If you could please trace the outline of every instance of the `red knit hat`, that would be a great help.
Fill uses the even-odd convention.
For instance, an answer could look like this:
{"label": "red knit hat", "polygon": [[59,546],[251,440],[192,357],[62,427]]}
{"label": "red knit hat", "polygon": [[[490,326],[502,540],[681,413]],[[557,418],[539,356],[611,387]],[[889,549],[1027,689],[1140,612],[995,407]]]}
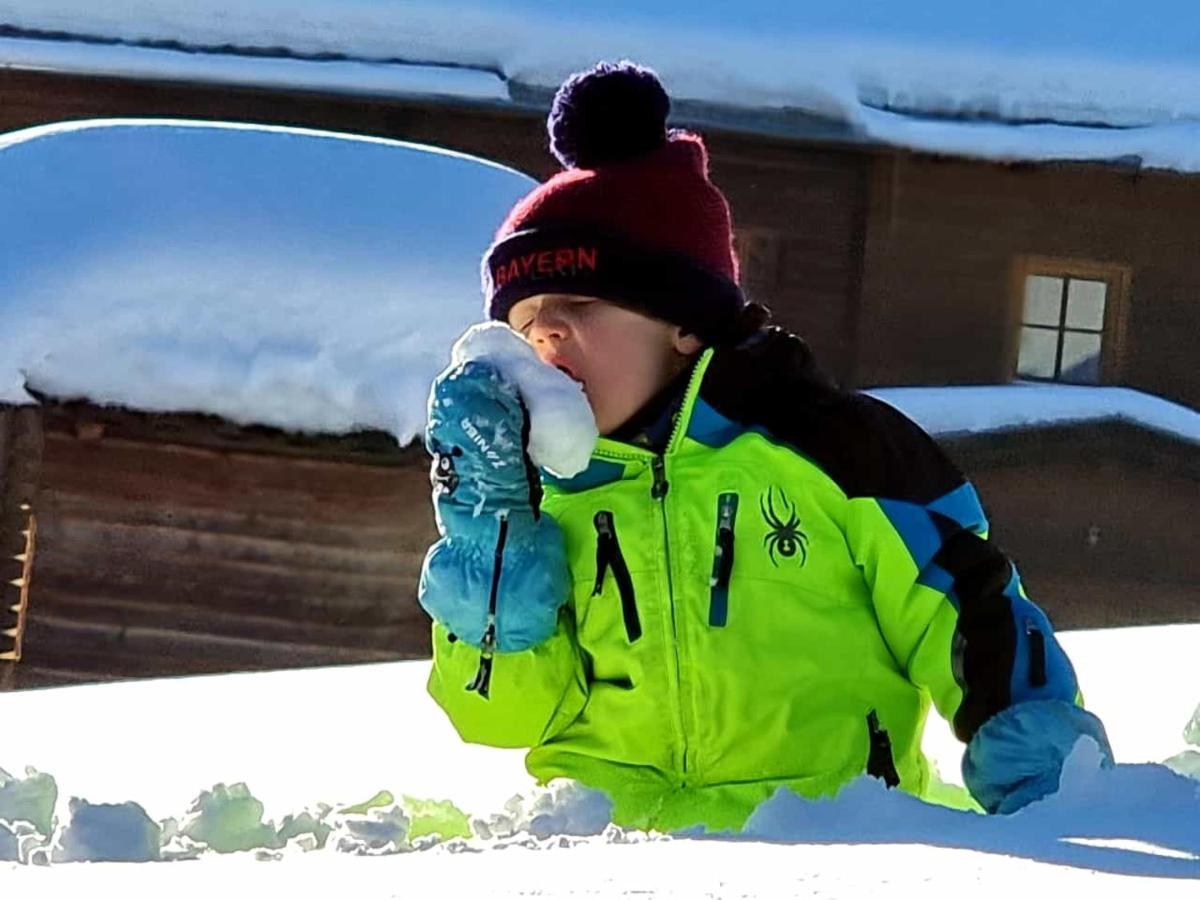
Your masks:
{"label": "red knit hat", "polygon": [[731,336],[746,302],[739,287],[737,259],[733,249],[730,212],[726,199],[709,179],[707,153],[699,135],[665,128],[670,101],[654,72],[627,62],[616,64],[601,63],[568,79],[557,92],[548,120],[551,149],[565,168],[518,202],[499,229],[483,261],[483,283],[489,317],[502,320],[517,301],[541,293],[570,293],[605,298],[679,325],[713,344]]}

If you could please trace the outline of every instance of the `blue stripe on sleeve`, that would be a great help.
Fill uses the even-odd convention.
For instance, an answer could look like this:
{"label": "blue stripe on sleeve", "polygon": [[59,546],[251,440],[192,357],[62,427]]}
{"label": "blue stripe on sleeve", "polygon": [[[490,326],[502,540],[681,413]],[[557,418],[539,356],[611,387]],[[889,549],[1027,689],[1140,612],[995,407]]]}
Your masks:
{"label": "blue stripe on sleeve", "polygon": [[924,570],[930,563],[941,546],[942,538],[936,526],[924,508],[916,504],[895,500],[877,499],[877,502],[894,529],[901,538],[919,570]]}
{"label": "blue stripe on sleeve", "polygon": [[958,599],[952,592],[954,578],[950,573],[932,561],[942,544],[943,538],[927,509],[916,504],[896,500],[876,499],[879,506],[907,549],[918,570],[917,583],[946,594],[954,606],[958,609]]}
{"label": "blue stripe on sleeve", "polygon": [[[1052,625],[1043,611],[1021,595],[1019,576],[1015,572],[1004,593],[1010,600],[1016,640],[1013,666],[1010,681],[1010,695],[1012,703],[1034,700],[1058,699],[1073,702],[1077,694],[1078,684],[1072,665],[1056,639]],[[1039,667],[1035,658],[1039,633],[1042,646],[1043,662]],[[1034,678],[1040,668],[1044,672],[1045,684],[1037,685]]]}
{"label": "blue stripe on sleeve", "polygon": [[954,521],[964,528],[980,534],[988,530],[988,522],[977,493],[971,482],[965,482],[956,489],[944,495],[928,505],[929,510],[940,514]]}

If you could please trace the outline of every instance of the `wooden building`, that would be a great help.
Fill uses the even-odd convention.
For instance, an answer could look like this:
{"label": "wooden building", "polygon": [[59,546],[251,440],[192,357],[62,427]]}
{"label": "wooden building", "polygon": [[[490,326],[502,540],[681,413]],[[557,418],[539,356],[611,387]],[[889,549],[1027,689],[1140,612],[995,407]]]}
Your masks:
{"label": "wooden building", "polygon": [[[862,142],[839,125],[789,113],[755,116],[707,105],[677,103],[675,121],[706,133],[715,179],[732,202],[747,291],[813,344],[824,364],[849,386],[1005,383],[1017,375],[1133,387],[1200,409],[1200,372],[1194,347],[1200,334],[1200,179],[1115,163],[1006,165],[920,154]],[[57,402],[0,412],[0,545],[5,633],[23,634],[22,663],[0,667],[8,687],[65,681],[396,658],[427,653],[426,623],[414,600],[419,561],[434,533],[424,454],[375,434],[310,439],[199,416],[165,416]],[[1131,426],[1108,423],[947,439],[947,446],[978,484],[994,520],[994,534],[1019,562],[1031,590],[1061,627],[1200,620],[1200,572],[1192,552],[1200,472],[1195,444]],[[511,104],[192,83],[0,68],[0,132],[66,119],[136,116],[211,119],[295,125],[404,139],[470,152],[542,177],[556,170],[542,136],[547,94],[528,91]]]}
{"label": "wooden building", "polygon": [[958,436],[942,436],[941,445],[970,476],[979,491],[992,524],[991,537],[1016,561],[1029,595],[1045,608],[1057,628],[1092,628],[1200,621],[1200,560],[1192,550],[1199,532],[1195,520],[1200,489],[1200,446],[1191,441],[1124,421],[1107,420]]}
{"label": "wooden building", "polygon": [[[20,586],[10,585],[5,606],[20,606],[24,629],[21,662],[0,664],[4,687],[29,687],[75,681],[373,661],[428,655],[428,622],[414,597],[423,552],[436,536],[429,497],[428,458],[419,446],[400,448],[381,432],[318,438],[232,424],[207,416],[147,414],[80,403],[49,405],[5,411],[0,438],[10,449],[0,458],[10,545],[25,558],[7,563]],[[975,481],[993,523],[992,536],[1018,564],[1028,591],[1060,629],[1200,621],[1200,558],[1193,551],[1200,455],[1194,442],[1132,424],[1104,421],[942,437],[944,447]],[[28,553],[31,512],[36,516],[36,549]]]}
{"label": "wooden building", "polygon": [[429,497],[428,462],[421,448],[399,451],[393,438],[380,434],[311,438],[269,429],[239,427],[210,416],[149,414],[79,403],[5,410],[0,421],[0,446],[10,446],[0,459],[5,495],[6,550],[26,548],[20,532],[36,517],[36,550],[8,568],[26,567],[21,588],[10,584],[5,606],[21,605],[23,632],[19,664],[0,665],[10,688],[76,681],[374,661],[428,655],[428,621],[414,599],[421,560],[434,532]]}

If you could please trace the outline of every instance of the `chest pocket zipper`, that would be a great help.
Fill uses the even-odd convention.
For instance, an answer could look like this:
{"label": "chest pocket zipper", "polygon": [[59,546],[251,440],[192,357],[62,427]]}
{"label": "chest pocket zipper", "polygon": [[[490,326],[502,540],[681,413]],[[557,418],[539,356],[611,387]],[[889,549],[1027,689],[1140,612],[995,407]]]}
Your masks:
{"label": "chest pocket zipper", "polygon": [[718,499],[718,514],[712,575],[710,581],[711,586],[709,624],[714,627],[724,627],[727,621],[729,584],[734,560],[734,528],[739,496],[735,493],[722,493]]}
{"label": "chest pocket zipper", "polygon": [[601,510],[594,516],[594,525],[597,533],[596,576],[592,596],[597,596],[602,592],[605,576],[611,567],[618,588],[625,630],[630,643],[636,642],[642,634],[632,579],[620,548],[612,512]]}

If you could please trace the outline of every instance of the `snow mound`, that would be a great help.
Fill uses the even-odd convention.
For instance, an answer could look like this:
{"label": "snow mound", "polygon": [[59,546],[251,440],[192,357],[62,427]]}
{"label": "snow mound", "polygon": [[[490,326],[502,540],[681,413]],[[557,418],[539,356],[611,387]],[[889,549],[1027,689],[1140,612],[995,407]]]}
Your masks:
{"label": "snow mound", "polygon": [[263,860],[319,851],[355,856],[382,856],[433,850],[452,853],[479,852],[517,846],[532,849],[687,839],[801,844],[919,844],[975,850],[1134,874],[1200,877],[1200,834],[1193,827],[1200,814],[1200,783],[1153,764],[1102,767],[1098,746],[1082,737],[1066,762],[1059,791],[1011,816],[988,816],[929,804],[864,775],[830,799],[809,800],[782,789],[760,806],[739,834],[706,834],[697,828],[671,836],[625,830],[611,823],[611,803],[605,794],[563,779],[513,798],[499,811],[471,818],[447,801],[401,799],[384,790],[362,805],[337,809],[325,804],[284,819],[281,828],[262,820],[263,807],[245,785],[217,785],[198,796],[181,827],[173,818],[155,823],[135,801],[97,805],[78,798],[71,800],[69,821],[49,839],[26,822],[0,822],[0,859],[23,862],[132,861],[195,859],[213,854],[250,853]]}
{"label": "snow mound", "polygon": [[472,826],[475,833],[483,839],[509,838],[526,832],[537,840],[544,840],[557,836],[590,837],[601,835],[609,830],[612,820],[612,802],[604,792],[591,789],[567,780],[557,780],[549,784],[545,790],[533,792],[528,798],[517,794],[505,806],[504,811],[473,820]]}
{"label": "snow mound", "polygon": [[[830,799],[810,802],[782,789],[755,811],[739,838],[794,843],[916,843],[979,850],[1101,868],[1116,864],[1131,866],[1130,874],[1189,874],[1200,878],[1200,831],[1193,826],[1200,820],[1200,783],[1155,764],[1102,766],[1100,750],[1092,739],[1082,736],[1065,762],[1058,792],[1008,816],[990,816],[932,805],[905,794],[888,790],[881,781],[863,776]],[[1118,849],[1121,845],[1159,849],[1140,857]]]}
{"label": "snow mound", "polygon": [[92,804],[75,797],[70,803],[71,823],[57,836],[52,852],[52,861],[59,862],[107,861],[112,862],[143,862],[159,860],[162,830],[138,803],[130,801],[116,804]]}
{"label": "snow mound", "polygon": [[[405,858],[405,876],[420,867],[440,887],[477,862],[481,879],[493,875],[501,850],[559,851],[558,870],[570,878],[597,852],[601,872],[624,870],[634,856],[665,875],[681,859],[718,861],[695,870],[694,891],[663,882],[680,896],[700,895],[729,872],[768,872],[761,889],[771,897],[774,874],[801,843],[805,860],[827,860],[815,845],[846,845],[848,871],[912,865],[912,859],[988,866],[991,873],[1014,863],[1038,878],[1107,874],[1200,879],[1200,783],[1157,763],[1195,735],[1196,640],[1200,624],[1068,632],[1062,636],[1092,708],[1104,721],[1120,764],[1101,770],[1095,744],[1082,739],[1070,755],[1059,792],[1013,815],[993,817],[930,805],[864,777],[825,801],[803,800],[782,790],[759,807],[744,833],[735,835],[649,834],[613,826],[606,796],[567,781],[537,788],[524,770],[520,752],[464,744],[425,691],[430,663],[418,661],[77,686],[0,694],[0,719],[7,726],[3,756],[40,765],[19,778],[0,772],[0,870],[13,877],[25,865],[85,858],[152,857],[154,828],[159,828],[159,860],[199,859],[202,866],[136,868],[142,870],[180,869],[179,877],[220,879],[221,862],[285,859],[298,881],[328,864],[344,879],[371,877],[354,865],[358,856]],[[963,752],[946,727],[947,747],[925,742],[925,751],[950,774]],[[294,737],[316,729],[329,743],[326,754],[297,753]],[[107,821],[121,838],[106,844],[98,826]],[[229,735],[275,735],[274,740],[234,741]],[[60,865],[57,877],[69,880],[80,867]],[[541,859],[515,863],[514,878]],[[137,896],[174,896],[175,888]],[[966,881],[978,884],[978,870],[971,867]],[[825,880],[834,869],[811,872]]]}
{"label": "snow mound", "polygon": [[605,794],[563,779],[512,797],[500,811],[471,818],[449,801],[403,796],[399,801],[386,789],[360,804],[339,808],[323,803],[284,817],[277,828],[273,820],[264,820],[264,805],[244,783],[215,785],[199,794],[180,821],[172,816],[156,823],[138,802],[93,803],[79,797],[71,797],[64,825],[53,816],[53,800],[58,791],[52,776],[31,771],[25,779],[8,778],[0,798],[0,860],[30,864],[81,862],[138,862],[194,859],[211,854],[253,853],[264,859],[324,849],[357,856],[383,856],[444,846],[453,852],[517,845],[535,847],[563,844],[563,839],[601,838],[608,843],[639,840],[611,823],[612,803]]}
{"label": "snow mound", "polygon": [[0,768],[0,821],[17,822],[25,820],[44,834],[50,834],[59,790],[54,778],[30,767],[26,769],[26,778],[15,778]]}
{"label": "snow mound", "polygon": [[1197,749],[1184,750],[1165,761],[1165,764],[1175,772],[1200,780],[1200,705],[1198,705],[1195,712],[1185,728],[1183,734],[1184,740]]}

